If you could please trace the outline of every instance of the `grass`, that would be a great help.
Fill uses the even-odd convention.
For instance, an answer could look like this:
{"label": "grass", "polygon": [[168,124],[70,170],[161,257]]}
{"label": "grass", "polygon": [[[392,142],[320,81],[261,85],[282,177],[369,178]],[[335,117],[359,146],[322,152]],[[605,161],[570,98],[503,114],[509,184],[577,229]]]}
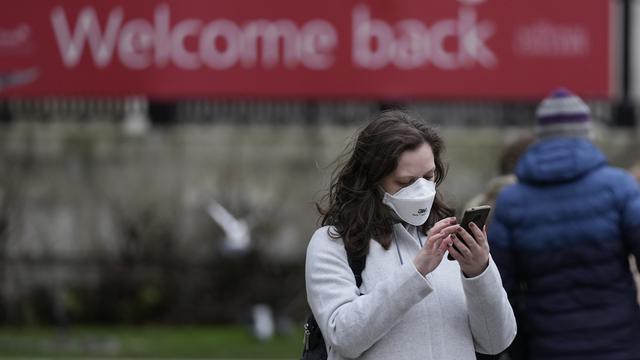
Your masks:
{"label": "grass", "polygon": [[85,358],[89,357],[110,358],[178,358],[273,359],[298,359],[302,346],[302,335],[297,333],[285,336],[276,336],[270,340],[262,342],[254,338],[247,329],[239,327],[77,327],[63,333],[51,328],[0,328],[0,358],[32,358],[36,357],[59,358]]}

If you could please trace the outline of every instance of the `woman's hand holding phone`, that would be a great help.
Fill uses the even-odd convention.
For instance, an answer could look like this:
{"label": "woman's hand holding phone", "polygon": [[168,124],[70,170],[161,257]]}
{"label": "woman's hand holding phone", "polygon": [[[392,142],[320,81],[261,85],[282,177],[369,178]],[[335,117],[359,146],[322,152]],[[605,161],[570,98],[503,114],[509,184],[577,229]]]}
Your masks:
{"label": "woman's hand holding phone", "polygon": [[457,232],[458,236],[453,236],[453,246],[449,246],[448,250],[452,257],[458,261],[462,271],[466,277],[474,277],[479,275],[487,268],[489,261],[489,245],[487,240],[486,227],[482,230],[473,222],[468,225],[472,233],[471,235],[461,226]]}
{"label": "woman's hand holding phone", "polygon": [[428,232],[426,242],[413,261],[416,268],[423,276],[431,272],[440,264],[447,249],[451,247],[455,233],[462,229],[458,224],[455,216],[438,221]]}

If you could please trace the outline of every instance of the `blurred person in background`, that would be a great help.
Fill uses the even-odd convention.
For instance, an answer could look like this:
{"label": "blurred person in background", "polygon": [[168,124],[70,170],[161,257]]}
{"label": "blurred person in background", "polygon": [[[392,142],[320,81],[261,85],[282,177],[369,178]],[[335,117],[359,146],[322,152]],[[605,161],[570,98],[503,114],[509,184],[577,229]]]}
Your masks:
{"label": "blurred person in background", "polygon": [[640,182],[640,161],[639,161],[635,163],[630,169],[631,174],[633,175],[636,180],[636,181]]}
{"label": "blurred person in background", "polygon": [[[640,303],[640,272],[637,265],[637,261],[635,256],[631,255],[629,260],[631,269],[633,274],[636,285],[637,295],[638,302]],[[640,183],[640,160],[630,167],[630,171],[636,180]]]}
{"label": "blurred person in background", "polygon": [[493,208],[496,199],[502,189],[507,186],[514,184],[517,180],[515,173],[515,169],[517,162],[521,156],[526,150],[535,140],[535,136],[528,132],[520,135],[512,141],[508,142],[502,152],[499,162],[499,174],[490,180],[487,185],[485,191],[471,198],[465,205],[465,209],[482,205],[489,205]]}
{"label": "blurred person in background", "polygon": [[591,110],[579,97],[564,89],[558,89],[540,103],[536,112],[538,141],[529,147],[516,166],[517,183],[503,190],[497,200],[489,235],[493,256],[500,270],[505,288],[515,309],[519,332],[517,344],[524,344],[525,352],[511,355],[511,359],[598,359],[617,360],[638,359],[640,355],[640,310],[628,261],[628,254],[640,255],[640,187],[628,172],[608,165],[605,156],[591,141]]}
{"label": "blurred person in background", "polygon": [[637,263],[638,263],[635,256],[631,255],[629,257],[630,268],[635,282],[637,299],[637,300],[640,305],[640,272],[638,268]]}
{"label": "blurred person in background", "polygon": [[[529,132],[525,132],[506,144],[499,159],[498,170],[498,175],[491,179],[487,185],[485,191],[471,198],[465,205],[464,209],[485,205],[490,205],[493,209],[495,206],[495,202],[499,194],[504,188],[517,182],[517,178],[515,174],[515,169],[518,161],[522,155],[526,150],[536,139],[535,135]],[[479,354],[477,356],[477,360],[487,360],[508,359],[507,354],[493,355]],[[511,354],[517,352],[519,338],[518,335],[510,347]],[[490,218],[486,223],[488,229],[490,226]]]}
{"label": "blurred person in background", "polygon": [[[452,210],[442,200],[437,190],[445,177],[445,165],[441,158],[444,145],[440,136],[422,120],[407,112],[395,110],[383,112],[360,132],[331,181],[326,208],[320,207],[323,227],[315,232],[308,246],[305,271],[308,302],[324,336],[329,359],[404,359],[475,360],[475,351],[483,353],[500,353],[509,345],[516,333],[515,319],[496,267],[490,256],[485,231],[471,225],[472,234],[465,231],[457,223]],[[347,259],[362,258],[366,260],[361,287],[357,287]],[[457,261],[442,261],[448,250]],[[458,247],[459,252],[452,248],[452,243]]]}

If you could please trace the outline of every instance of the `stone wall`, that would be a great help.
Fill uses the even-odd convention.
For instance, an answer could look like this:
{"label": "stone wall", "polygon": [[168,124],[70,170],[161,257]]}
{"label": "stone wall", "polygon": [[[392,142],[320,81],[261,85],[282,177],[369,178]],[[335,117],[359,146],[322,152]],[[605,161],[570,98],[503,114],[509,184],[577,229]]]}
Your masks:
{"label": "stone wall", "polygon": [[[222,255],[223,232],[204,211],[210,200],[216,200],[236,216],[246,220],[250,227],[255,253],[273,263],[301,265],[303,261],[306,244],[317,225],[318,216],[314,205],[326,188],[334,160],[345,148],[359,125],[233,124],[186,124],[165,128],[156,128],[137,136],[126,135],[119,124],[108,121],[76,122],[50,121],[15,121],[0,128],[0,230],[0,255],[4,261],[2,272],[4,297],[18,299],[34,286],[66,287],[70,284],[90,284],[100,279],[100,264],[111,261],[157,264],[170,261],[191,266],[206,266]],[[440,127],[447,146],[445,157],[449,164],[449,173],[443,188],[446,200],[458,209],[475,194],[483,190],[487,182],[497,171],[497,162],[504,145],[524,130],[516,128],[474,127]],[[640,140],[636,131],[598,128],[596,140],[615,165],[627,167],[640,158]]]}

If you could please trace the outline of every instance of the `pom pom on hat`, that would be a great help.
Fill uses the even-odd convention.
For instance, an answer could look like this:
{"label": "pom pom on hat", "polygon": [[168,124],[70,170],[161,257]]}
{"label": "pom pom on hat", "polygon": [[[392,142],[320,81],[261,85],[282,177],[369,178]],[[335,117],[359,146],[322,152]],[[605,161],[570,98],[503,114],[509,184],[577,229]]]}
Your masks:
{"label": "pom pom on hat", "polygon": [[539,138],[554,137],[583,137],[587,138],[591,136],[591,116],[590,109],[582,99],[565,88],[560,88],[555,90],[541,102],[536,111],[536,133]]}

